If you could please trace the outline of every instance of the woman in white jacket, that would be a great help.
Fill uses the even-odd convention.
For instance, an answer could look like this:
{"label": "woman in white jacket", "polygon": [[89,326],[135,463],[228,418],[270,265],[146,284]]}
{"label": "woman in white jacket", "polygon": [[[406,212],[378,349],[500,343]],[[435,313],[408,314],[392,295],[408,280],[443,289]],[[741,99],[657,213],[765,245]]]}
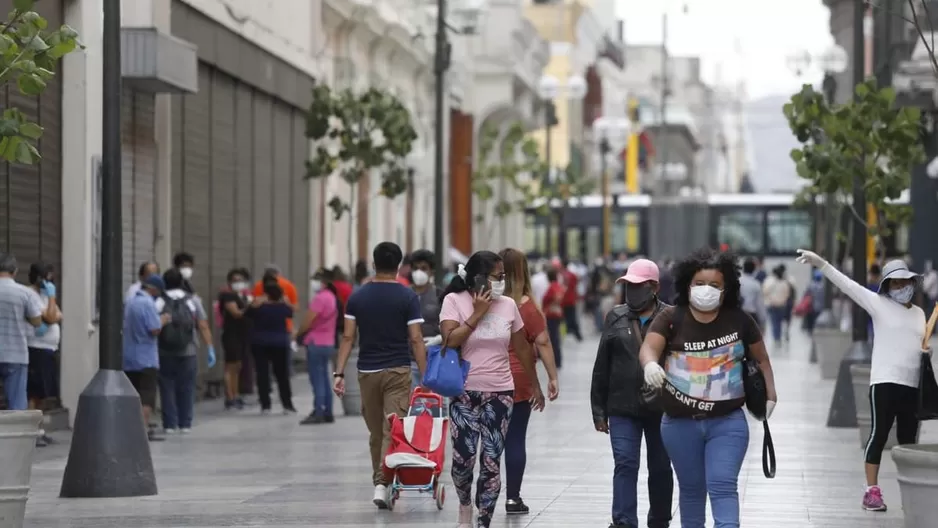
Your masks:
{"label": "woman in white jacket", "polygon": [[894,423],[899,444],[916,444],[920,424],[915,414],[918,403],[918,391],[920,376],[920,357],[926,322],[925,314],[921,308],[912,304],[913,297],[922,284],[922,276],[910,271],[906,263],[901,260],[890,261],[883,267],[878,292],[874,292],[850,279],[812,251],[798,250],[799,262],[817,267],[828,279],[870,315],[874,332],[872,354],[870,400],[872,423],[871,433],[865,449],[865,468],[867,487],[861,504],[867,511],[887,511],[878,482],[879,467],[884,448]]}

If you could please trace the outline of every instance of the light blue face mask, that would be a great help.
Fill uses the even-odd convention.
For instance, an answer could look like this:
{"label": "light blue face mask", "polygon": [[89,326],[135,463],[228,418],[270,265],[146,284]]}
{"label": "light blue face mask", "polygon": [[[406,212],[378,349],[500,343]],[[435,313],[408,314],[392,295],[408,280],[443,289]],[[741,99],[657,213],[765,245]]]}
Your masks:
{"label": "light blue face mask", "polygon": [[914,294],[914,285],[907,285],[897,289],[889,290],[888,294],[890,298],[897,302],[901,304],[906,304],[910,302]]}

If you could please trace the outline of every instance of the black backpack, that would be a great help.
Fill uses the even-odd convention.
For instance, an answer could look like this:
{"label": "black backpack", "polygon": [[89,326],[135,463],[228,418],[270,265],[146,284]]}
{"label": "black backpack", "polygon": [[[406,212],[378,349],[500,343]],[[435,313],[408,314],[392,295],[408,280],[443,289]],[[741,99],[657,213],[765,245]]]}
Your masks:
{"label": "black backpack", "polygon": [[164,296],[164,306],[162,314],[170,314],[170,320],[162,329],[159,335],[158,344],[160,351],[171,354],[184,355],[192,343],[195,329],[195,317],[189,306],[190,296],[174,299]]}

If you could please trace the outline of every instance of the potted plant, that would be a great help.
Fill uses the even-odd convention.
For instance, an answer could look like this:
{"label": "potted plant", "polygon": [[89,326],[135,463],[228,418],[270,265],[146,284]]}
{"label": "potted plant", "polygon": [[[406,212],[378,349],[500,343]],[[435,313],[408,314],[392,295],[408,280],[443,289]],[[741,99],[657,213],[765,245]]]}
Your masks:
{"label": "potted plant", "polygon": [[43,417],[42,412],[37,410],[25,411],[0,411],[0,491],[0,526],[18,528],[23,526],[26,504],[30,487],[31,467]]}

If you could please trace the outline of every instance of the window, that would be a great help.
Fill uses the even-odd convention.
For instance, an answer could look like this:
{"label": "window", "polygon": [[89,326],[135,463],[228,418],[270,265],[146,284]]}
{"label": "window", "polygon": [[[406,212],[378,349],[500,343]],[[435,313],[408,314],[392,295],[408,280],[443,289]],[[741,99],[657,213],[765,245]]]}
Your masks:
{"label": "window", "polygon": [[726,244],[730,249],[743,254],[761,254],[764,250],[763,233],[764,223],[763,212],[758,210],[751,211],[728,211],[720,213],[716,213],[718,217],[717,228],[717,244],[721,245]]}
{"label": "window", "polygon": [[797,249],[812,247],[813,241],[812,219],[809,212],[796,210],[778,210],[767,212],[768,253],[793,254]]}
{"label": "window", "polygon": [[538,252],[539,230],[539,226],[537,226],[535,218],[533,215],[527,214],[525,217],[524,242],[524,250],[526,254],[529,254]]}

